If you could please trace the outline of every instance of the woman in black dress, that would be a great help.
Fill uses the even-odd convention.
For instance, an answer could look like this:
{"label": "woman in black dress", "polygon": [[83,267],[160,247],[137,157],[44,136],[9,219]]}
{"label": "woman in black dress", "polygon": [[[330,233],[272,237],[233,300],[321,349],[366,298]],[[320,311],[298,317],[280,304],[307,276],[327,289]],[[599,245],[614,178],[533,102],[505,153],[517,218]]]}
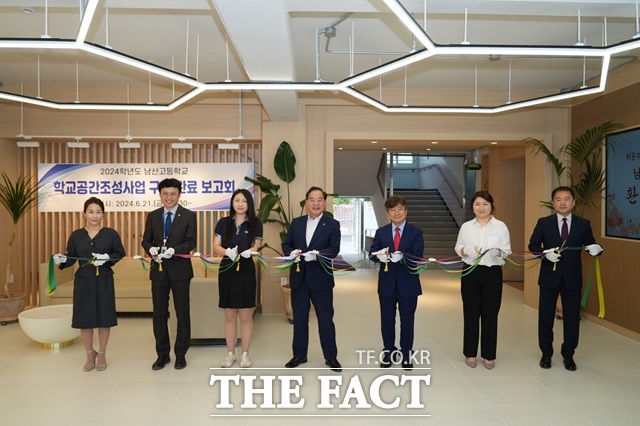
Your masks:
{"label": "woman in black dress", "polygon": [[[220,265],[219,280],[219,307],[224,309],[225,317],[225,335],[228,353],[221,365],[224,369],[232,366],[236,359],[235,348],[237,333],[237,317],[240,317],[241,329],[242,354],[240,361],[240,366],[247,369],[252,363],[248,353],[253,331],[252,308],[256,307],[256,274],[254,262],[251,258],[251,251],[256,251],[260,244],[263,234],[262,222],[256,217],[252,194],[245,189],[239,189],[233,193],[228,217],[221,218],[216,225],[213,249],[213,254],[224,255]],[[237,259],[239,267],[231,264]]]}
{"label": "woman in black dress", "polygon": [[[83,370],[87,372],[95,368],[99,371],[104,371],[107,367],[105,355],[111,327],[117,326],[113,272],[111,267],[119,260],[125,256],[125,251],[118,233],[113,229],[101,226],[104,213],[104,204],[99,198],[91,197],[85,202],[83,215],[86,221],[86,227],[73,231],[68,241],[66,255],[57,254],[53,257],[60,269],[71,267],[79,257],[79,267],[75,274],[74,281],[72,327],[81,329],[81,337],[86,351],[87,357]],[[99,349],[97,353],[93,347],[93,328],[98,328]],[[89,261],[83,259],[94,259]]]}

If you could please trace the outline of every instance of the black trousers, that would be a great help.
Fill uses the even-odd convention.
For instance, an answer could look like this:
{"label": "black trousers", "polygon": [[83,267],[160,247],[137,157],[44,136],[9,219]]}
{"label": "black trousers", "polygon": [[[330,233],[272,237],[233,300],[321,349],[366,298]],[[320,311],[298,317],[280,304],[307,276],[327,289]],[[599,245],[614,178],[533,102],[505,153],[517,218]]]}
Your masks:
{"label": "black trousers", "polygon": [[337,359],[337,353],[336,334],[335,325],[333,321],[334,312],[333,303],[333,289],[321,290],[310,289],[304,279],[300,286],[291,290],[292,306],[294,316],[293,323],[293,339],[292,348],[294,357],[303,358],[307,357],[309,337],[309,316],[311,303],[313,303],[317,318],[320,342],[325,360],[332,360]]}
{"label": "black trousers", "polygon": [[496,266],[490,267],[478,265],[473,271],[461,279],[461,292],[463,303],[464,326],[463,351],[465,357],[477,357],[479,339],[481,339],[481,357],[487,360],[494,360],[496,356],[498,320],[498,314],[500,309],[503,283],[502,266]]}
{"label": "black trousers", "polygon": [[190,343],[191,328],[190,323],[190,280],[178,281],[173,281],[169,279],[169,275],[165,274],[163,281],[152,281],[153,321],[153,329],[156,342],[156,351],[158,356],[164,356],[169,355],[171,348],[168,327],[168,314],[169,292],[172,294],[177,321],[177,333],[174,350],[175,356],[184,356],[189,349]]}
{"label": "black trousers", "polygon": [[560,293],[561,298],[563,313],[563,327],[564,341],[561,348],[562,357],[573,356],[578,345],[579,335],[580,309],[581,289],[573,290],[567,290],[562,281],[559,287],[555,288],[549,288],[540,286],[539,311],[538,327],[539,345],[543,355],[549,356],[553,355],[553,345],[554,335],[553,331],[554,321],[557,299]]}

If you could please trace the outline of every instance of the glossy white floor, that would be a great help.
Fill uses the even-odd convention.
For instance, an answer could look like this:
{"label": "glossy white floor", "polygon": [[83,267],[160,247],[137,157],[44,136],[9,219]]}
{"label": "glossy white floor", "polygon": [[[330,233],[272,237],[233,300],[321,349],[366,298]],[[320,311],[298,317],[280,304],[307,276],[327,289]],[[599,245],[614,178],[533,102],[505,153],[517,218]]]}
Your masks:
{"label": "glossy white floor", "polygon": [[[357,351],[379,350],[381,345],[376,290],[376,270],[364,269],[339,278],[335,292],[336,323],[340,360],[345,368],[341,375],[344,381],[338,397],[329,398],[336,408],[320,409],[320,375],[339,376],[330,372],[324,365],[318,341],[315,318],[311,320],[309,362],[294,371],[281,368],[291,356],[291,327],[282,316],[256,315],[255,335],[251,351],[255,368],[248,370],[221,371],[218,367],[225,354],[224,347],[192,347],[187,356],[188,367],[180,372],[171,364],[161,371],[150,370],[155,357],[150,318],[120,318],[118,327],[114,328],[108,351],[109,368],[104,372],[83,373],[84,351],[80,342],[59,350],[45,350],[25,336],[17,323],[0,328],[0,412],[2,425],[172,425],[176,424],[275,425],[385,425],[400,422],[411,425],[538,425],[636,425],[640,416],[640,344],[586,321],[582,321],[580,344],[576,357],[578,371],[570,373],[563,368],[558,350],[562,334],[560,320],[556,328],[556,353],[551,370],[542,370],[538,365],[540,355],[537,345],[537,311],[523,305],[521,291],[505,285],[500,320],[498,356],[495,369],[489,372],[480,364],[474,369],[467,367],[461,354],[462,320],[458,281],[438,271],[423,273],[424,294],[419,301],[414,349],[430,351],[430,364],[408,373],[396,368],[382,370],[360,358]],[[304,377],[299,396],[304,398],[304,409],[256,409],[239,407],[243,401],[243,387],[232,385],[230,399],[233,409],[216,409],[222,387],[209,385],[211,373],[251,375],[299,375]],[[371,380],[385,374],[419,376],[431,375],[431,385],[421,384],[419,399],[426,407],[419,409],[405,407],[412,401],[409,383],[396,387],[388,378],[381,386],[382,403],[389,403],[399,397],[399,408],[384,410],[375,406],[369,395]],[[354,408],[358,402],[355,396],[349,401],[354,409],[337,409],[344,400],[348,384],[355,385],[356,375],[372,408]],[[278,384],[274,393],[274,404],[281,401]],[[259,405],[263,400],[259,394],[254,401]],[[281,417],[295,414],[309,417]],[[236,417],[218,417],[221,413]],[[256,380],[255,388],[264,384]]]}

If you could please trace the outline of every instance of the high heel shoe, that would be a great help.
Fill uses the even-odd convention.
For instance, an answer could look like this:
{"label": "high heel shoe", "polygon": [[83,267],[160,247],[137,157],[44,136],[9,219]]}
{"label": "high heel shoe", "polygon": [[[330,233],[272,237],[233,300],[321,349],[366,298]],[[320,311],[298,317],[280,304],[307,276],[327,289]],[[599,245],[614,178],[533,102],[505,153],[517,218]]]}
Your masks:
{"label": "high heel shoe", "polygon": [[[106,370],[107,366],[106,359],[104,364],[97,364],[96,366],[96,370],[98,371],[102,371]],[[106,351],[102,351],[97,353],[96,358],[99,354],[101,355],[105,355]]]}
{"label": "high heel shoe", "polygon": [[83,366],[83,370],[84,372],[88,372],[92,371],[95,367],[95,360],[97,359],[98,353],[93,349],[89,351],[86,351],[87,354],[93,354],[93,363],[87,363]]}

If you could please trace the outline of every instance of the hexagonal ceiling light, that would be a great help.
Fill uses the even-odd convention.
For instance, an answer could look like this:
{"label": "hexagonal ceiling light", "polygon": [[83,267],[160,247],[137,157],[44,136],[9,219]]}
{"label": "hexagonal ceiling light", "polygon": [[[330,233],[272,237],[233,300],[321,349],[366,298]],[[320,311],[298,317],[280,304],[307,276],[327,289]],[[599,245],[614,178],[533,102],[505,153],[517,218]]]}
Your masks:
{"label": "hexagonal ceiling light", "polygon": [[[631,50],[640,49],[640,39],[628,40],[609,47],[575,46],[472,45],[466,42],[459,45],[439,45],[433,42],[427,33],[404,7],[399,0],[381,0],[406,28],[424,47],[395,60],[364,71],[336,83],[320,81],[308,83],[273,81],[223,82],[203,83],[188,75],[156,65],[144,60],[86,41],[87,34],[95,15],[99,0],[88,0],[75,40],[47,39],[0,39],[0,49],[51,50],[72,50],[81,51],[93,56],[105,58],[120,64],[177,82],[191,88],[176,99],[164,104],[153,104],[58,102],[14,93],[0,92],[0,98],[12,101],[58,109],[73,110],[85,109],[98,110],[123,110],[170,111],[207,91],[251,90],[306,91],[340,91],[385,112],[397,113],[497,113],[602,92],[605,88],[612,57]],[[365,90],[360,90],[356,87],[414,64],[421,65],[444,58],[481,57],[536,58],[544,59],[561,58],[574,58],[584,61],[585,69],[588,60],[591,68],[598,68],[599,82],[588,86],[583,78],[583,85],[562,92],[513,101],[509,98],[490,106],[479,106],[477,102],[477,67],[476,72],[476,102],[471,106],[392,105],[377,99]]]}

